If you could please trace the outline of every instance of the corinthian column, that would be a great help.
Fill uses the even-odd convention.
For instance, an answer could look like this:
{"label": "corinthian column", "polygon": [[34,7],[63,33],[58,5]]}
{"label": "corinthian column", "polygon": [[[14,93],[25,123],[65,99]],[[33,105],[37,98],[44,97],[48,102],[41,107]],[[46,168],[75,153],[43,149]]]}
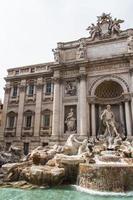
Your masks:
{"label": "corinthian column", "polygon": [[19,137],[21,136],[22,127],[23,121],[23,116],[24,104],[25,98],[26,84],[26,80],[22,80],[19,88],[19,99],[18,114],[17,124],[16,131],[16,136]]}
{"label": "corinthian column", "polygon": [[80,79],[80,92],[79,96],[80,108],[80,135],[85,136],[87,136],[87,101],[86,97],[87,99],[86,92],[86,76],[85,74],[81,74]]}
{"label": "corinthian column", "polygon": [[36,91],[36,100],[35,115],[35,121],[34,132],[34,136],[39,137],[40,128],[41,120],[41,110],[42,96],[42,86],[43,88],[42,82],[42,78],[38,78],[37,80]]}
{"label": "corinthian column", "polygon": [[129,103],[127,100],[125,103],[125,111],[126,121],[127,135],[127,136],[131,136],[132,135],[131,124],[131,117],[130,112]]}
{"label": "corinthian column", "polygon": [[59,135],[60,119],[60,81],[59,77],[54,77],[54,90],[53,105],[53,114],[52,129],[52,136],[57,136]]}
{"label": "corinthian column", "polygon": [[4,101],[2,115],[2,129],[0,137],[1,141],[4,137],[4,132],[6,127],[6,123],[7,119],[6,120],[7,115],[8,101],[9,103],[10,91],[11,91],[10,84],[7,83],[5,88]]}
{"label": "corinthian column", "polygon": [[132,118],[132,122],[133,120],[133,71],[131,74],[131,108]]}
{"label": "corinthian column", "polygon": [[96,137],[96,123],[95,110],[95,105],[93,102],[91,105],[91,123],[92,133],[92,137]]}

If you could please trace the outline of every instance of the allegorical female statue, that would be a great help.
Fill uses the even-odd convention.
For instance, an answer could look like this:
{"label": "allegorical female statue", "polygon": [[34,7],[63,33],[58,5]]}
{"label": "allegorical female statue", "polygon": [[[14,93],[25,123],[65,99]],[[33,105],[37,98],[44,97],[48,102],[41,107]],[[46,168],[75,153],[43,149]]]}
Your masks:
{"label": "allegorical female statue", "polygon": [[67,129],[67,131],[71,131],[69,132],[74,131],[76,131],[76,118],[75,117],[73,108],[70,108],[70,111],[67,115],[66,120],[65,118],[65,122]]}

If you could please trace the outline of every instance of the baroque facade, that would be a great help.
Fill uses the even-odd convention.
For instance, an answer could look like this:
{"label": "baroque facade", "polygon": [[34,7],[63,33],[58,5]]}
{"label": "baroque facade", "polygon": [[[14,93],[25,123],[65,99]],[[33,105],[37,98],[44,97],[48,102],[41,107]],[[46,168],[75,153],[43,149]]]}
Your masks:
{"label": "baroque facade", "polygon": [[2,123],[2,115],[3,109],[3,105],[0,99],[0,131],[1,133]]}
{"label": "baroque facade", "polygon": [[53,144],[56,142],[62,143],[67,139],[70,134],[74,133],[81,137],[95,137],[101,134],[100,123],[100,117],[101,113],[107,104],[111,105],[116,117],[117,128],[119,132],[129,138],[133,137],[133,103],[133,29],[121,31],[120,24],[124,21],[117,18],[113,19],[110,14],[103,14],[97,17],[96,25],[93,24],[87,28],[91,36],[74,41],[57,44],[57,48],[53,50],[55,61],[47,63],[8,69],[8,74],[6,78],[5,94],[3,112],[3,131],[1,135],[2,141],[8,146],[13,143],[24,148],[25,155],[31,149],[39,145]]}

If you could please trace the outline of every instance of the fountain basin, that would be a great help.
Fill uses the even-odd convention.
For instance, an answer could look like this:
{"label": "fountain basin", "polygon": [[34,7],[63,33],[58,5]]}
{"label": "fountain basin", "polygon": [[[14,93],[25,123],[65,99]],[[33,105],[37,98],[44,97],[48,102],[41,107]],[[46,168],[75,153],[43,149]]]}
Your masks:
{"label": "fountain basin", "polygon": [[82,187],[95,190],[103,191],[122,192],[133,191],[133,164],[118,163],[112,164],[113,163],[99,164],[91,164],[81,163],[79,167],[79,179],[78,177],[79,185]]}

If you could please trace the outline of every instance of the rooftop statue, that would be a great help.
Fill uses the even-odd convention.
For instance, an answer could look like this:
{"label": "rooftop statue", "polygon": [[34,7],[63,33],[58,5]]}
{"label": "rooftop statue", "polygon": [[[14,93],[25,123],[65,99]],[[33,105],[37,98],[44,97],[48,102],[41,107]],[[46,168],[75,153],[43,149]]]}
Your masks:
{"label": "rooftop statue", "polygon": [[113,35],[119,35],[120,31],[120,23],[123,23],[124,21],[125,20],[117,19],[118,18],[113,19],[110,14],[111,13],[107,14],[103,13],[101,16],[97,16],[97,21],[96,25],[92,24],[86,29],[89,30],[90,35],[93,41],[96,38],[101,39],[108,38],[106,37],[111,37]]}

